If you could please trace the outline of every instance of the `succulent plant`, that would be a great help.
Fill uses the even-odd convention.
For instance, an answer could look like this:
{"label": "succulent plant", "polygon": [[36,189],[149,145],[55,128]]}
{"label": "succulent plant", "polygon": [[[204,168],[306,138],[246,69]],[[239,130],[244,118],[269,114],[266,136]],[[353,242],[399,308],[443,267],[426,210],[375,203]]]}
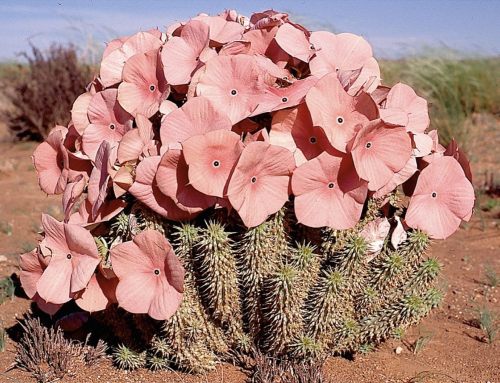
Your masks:
{"label": "succulent plant", "polygon": [[[334,234],[328,229],[311,229],[309,238],[304,234],[302,242],[297,242],[291,237],[300,225],[288,211],[292,206],[285,207],[254,228],[246,229],[235,213],[224,215],[219,211],[208,212],[187,224],[178,224],[165,220],[166,237],[172,244],[185,269],[184,301],[172,317],[161,324],[161,329],[150,343],[142,343],[141,349],[147,352],[147,365],[154,369],[173,365],[186,371],[199,372],[213,368],[218,360],[229,358],[232,352],[250,353],[255,347],[265,355],[290,360],[318,360],[327,356],[367,352],[395,334],[416,323],[441,301],[443,294],[439,287],[441,266],[437,260],[426,255],[431,240],[422,231],[409,231],[407,239],[394,248],[387,235],[383,249],[373,258],[369,257],[367,240],[359,235],[363,228],[381,218],[382,212],[368,211],[369,204],[374,210],[379,205],[368,203],[365,218],[355,230],[338,231]],[[391,233],[398,221],[392,217]]]}
{"label": "succulent plant", "polygon": [[471,217],[474,198],[469,162],[454,141],[444,149],[435,131],[429,131],[428,103],[407,85],[382,86],[378,65],[367,42],[358,35],[308,31],[276,11],[259,12],[248,19],[231,10],[216,16],[201,15],[163,31],[151,30],[111,42],[104,53],[99,74],[73,105],[71,125],[56,127],[32,155],[40,186],[48,194],[62,194],[64,221],[42,215],[43,238],[36,249],[21,256],[21,281],[26,293],[43,311],[53,314],[71,300],[94,315],[115,339],[114,360],[119,367],[130,369],[147,366],[155,370],[173,365],[193,373],[212,369],[218,360],[243,355],[259,355],[313,366],[325,356],[370,351],[381,342],[417,322],[443,299],[437,282],[441,268],[438,260],[425,256],[431,239],[444,239]]}

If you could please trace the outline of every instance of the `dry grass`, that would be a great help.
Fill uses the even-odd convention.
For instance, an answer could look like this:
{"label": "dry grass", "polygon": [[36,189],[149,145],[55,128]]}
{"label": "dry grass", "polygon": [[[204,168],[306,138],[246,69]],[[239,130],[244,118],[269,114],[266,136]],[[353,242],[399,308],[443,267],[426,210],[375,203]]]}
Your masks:
{"label": "dry grass", "polygon": [[500,93],[498,81],[498,73],[500,73],[500,58],[477,58],[463,57],[459,54],[445,50],[438,53],[430,51],[421,55],[398,61],[382,61],[380,65],[384,83],[392,85],[400,81],[411,85],[419,94],[427,99],[430,105],[431,123],[431,128],[438,129],[441,138],[446,143],[455,138],[462,146],[466,146],[471,133],[471,128],[466,122],[473,114],[482,112],[497,115],[500,111]]}

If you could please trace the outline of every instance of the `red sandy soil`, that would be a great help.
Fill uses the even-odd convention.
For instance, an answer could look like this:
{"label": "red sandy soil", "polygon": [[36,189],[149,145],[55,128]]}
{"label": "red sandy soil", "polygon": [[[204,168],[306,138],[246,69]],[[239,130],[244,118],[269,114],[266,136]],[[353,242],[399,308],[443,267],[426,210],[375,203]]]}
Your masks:
{"label": "red sandy soil", "polygon": [[[407,331],[402,340],[391,340],[372,353],[356,356],[353,361],[341,358],[331,358],[325,363],[324,372],[327,382],[345,383],[448,382],[500,382],[500,339],[492,344],[485,343],[483,331],[474,325],[479,309],[486,307],[499,314],[500,287],[491,287],[486,284],[485,268],[488,264],[500,276],[500,210],[498,206],[488,213],[476,213],[472,221],[448,240],[436,242],[432,247],[431,254],[438,257],[444,266],[444,277],[443,284],[447,290],[446,298],[441,307],[435,310],[417,326]],[[60,197],[45,197],[39,190],[29,157],[34,148],[34,144],[0,144],[0,255],[7,257],[0,261],[0,278],[18,272],[17,254],[27,251],[35,246],[41,212],[48,212],[56,216],[60,215]],[[245,374],[237,368],[226,364],[219,365],[216,371],[205,376],[190,376],[174,372],[150,372],[146,370],[127,372],[115,369],[108,359],[96,366],[79,368],[64,377],[62,382],[75,383],[110,382],[139,382],[143,383],[182,382],[241,383],[245,381]],[[28,373],[17,370],[5,371],[13,361],[15,345],[13,340],[7,338],[7,351],[0,354],[0,382],[35,382]],[[19,318],[30,309],[30,301],[16,296],[13,300],[0,305],[0,323],[6,328],[14,326]],[[431,337],[428,343],[417,355],[411,351],[411,344],[422,335]],[[394,353],[397,347],[403,348],[400,354]]]}

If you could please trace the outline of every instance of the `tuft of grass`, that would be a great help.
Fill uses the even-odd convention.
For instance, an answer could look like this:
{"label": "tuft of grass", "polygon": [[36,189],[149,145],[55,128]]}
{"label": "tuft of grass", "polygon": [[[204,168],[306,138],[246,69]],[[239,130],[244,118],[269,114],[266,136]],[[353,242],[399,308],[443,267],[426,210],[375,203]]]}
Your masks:
{"label": "tuft of grass", "polygon": [[500,199],[496,198],[488,198],[485,202],[480,205],[481,210],[486,211],[486,212],[493,211],[498,208],[500,207]]}
{"label": "tuft of grass", "polygon": [[11,277],[6,277],[2,279],[0,279],[0,305],[4,303],[5,301],[9,300],[13,300],[15,293],[15,284]]}
{"label": "tuft of grass", "polygon": [[412,354],[416,355],[423,351],[432,339],[433,338],[433,334],[426,331],[420,333],[418,338],[410,345],[410,350],[414,353]]}
{"label": "tuft of grass", "polygon": [[33,242],[27,241],[25,241],[21,243],[21,250],[25,253],[32,251],[36,246]]}
{"label": "tuft of grass", "polygon": [[1,322],[0,323],[0,352],[4,352],[6,349],[7,334],[6,331]]}
{"label": "tuft of grass", "polygon": [[484,332],[484,339],[487,343],[492,344],[496,339],[498,332],[499,327],[498,322],[497,314],[487,307],[483,307],[479,309],[478,315],[479,313],[478,321],[480,329]]}
{"label": "tuft of grass", "polygon": [[11,236],[13,232],[13,227],[11,223],[6,221],[0,221],[0,232],[8,236]]}
{"label": "tuft of grass", "polygon": [[364,343],[366,344],[362,344],[359,348],[359,352],[362,354],[368,354],[374,351],[375,349],[375,348],[374,344],[368,343]]}
{"label": "tuft of grass", "polygon": [[405,334],[405,329],[401,327],[398,327],[393,330],[393,332],[392,337],[397,340],[402,340]]}
{"label": "tuft of grass", "polygon": [[31,232],[35,234],[38,234],[42,232],[43,230],[43,228],[40,223],[36,222],[33,222],[31,225]]}
{"label": "tuft of grass", "polygon": [[445,382],[456,383],[460,383],[451,376],[445,373],[436,372],[432,371],[422,371],[408,381],[408,383],[424,383],[430,381],[438,381],[443,383]]}
{"label": "tuft of grass", "polygon": [[495,287],[499,286],[500,282],[500,277],[493,266],[489,264],[488,263],[485,267],[485,274],[486,284],[491,287]]}

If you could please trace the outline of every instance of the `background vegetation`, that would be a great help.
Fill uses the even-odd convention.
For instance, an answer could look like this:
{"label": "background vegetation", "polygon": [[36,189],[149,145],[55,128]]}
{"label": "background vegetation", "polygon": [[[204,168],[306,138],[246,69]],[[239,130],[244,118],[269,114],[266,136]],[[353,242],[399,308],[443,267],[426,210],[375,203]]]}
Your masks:
{"label": "background vegetation", "polygon": [[[424,51],[418,55],[399,60],[380,60],[383,83],[391,86],[400,81],[411,85],[418,93],[429,101],[432,129],[438,129],[441,139],[445,144],[454,138],[466,148],[473,128],[471,124],[467,123],[474,114],[485,113],[498,117],[500,110],[500,90],[498,82],[500,75],[500,57],[486,58],[468,57],[444,48],[440,51],[432,50]],[[6,91],[0,92],[0,103],[9,105],[0,109],[1,118],[6,122],[14,138],[41,140],[46,136],[50,128],[56,124],[67,124],[69,120],[69,112],[74,99],[84,91],[85,86],[97,72],[97,68],[84,49],[79,56],[76,46],[71,45],[65,46],[53,45],[46,53],[32,45],[31,52],[22,54],[20,62],[0,63],[0,85]],[[94,48],[92,57],[99,57]]]}
{"label": "background vegetation", "polygon": [[500,109],[500,93],[498,81],[500,73],[500,58],[463,58],[446,51],[441,53],[431,52],[398,61],[384,61],[380,63],[384,83],[391,86],[399,81],[411,85],[418,93],[429,101],[431,120],[431,127],[438,130],[441,139],[447,144],[453,137],[465,147],[472,129],[466,122],[474,113],[488,113],[498,116]]}
{"label": "background vegetation", "polygon": [[78,60],[77,49],[72,45],[63,46],[54,44],[47,51],[43,51],[32,44],[30,52],[26,52],[21,55],[24,63],[5,63],[0,66],[0,83],[5,90],[4,95],[10,107],[3,113],[9,129],[14,137],[21,139],[41,140],[47,137],[49,131],[55,125],[67,125],[70,118],[70,111],[74,101],[84,90],[86,85],[91,81],[93,74],[91,66]]}

